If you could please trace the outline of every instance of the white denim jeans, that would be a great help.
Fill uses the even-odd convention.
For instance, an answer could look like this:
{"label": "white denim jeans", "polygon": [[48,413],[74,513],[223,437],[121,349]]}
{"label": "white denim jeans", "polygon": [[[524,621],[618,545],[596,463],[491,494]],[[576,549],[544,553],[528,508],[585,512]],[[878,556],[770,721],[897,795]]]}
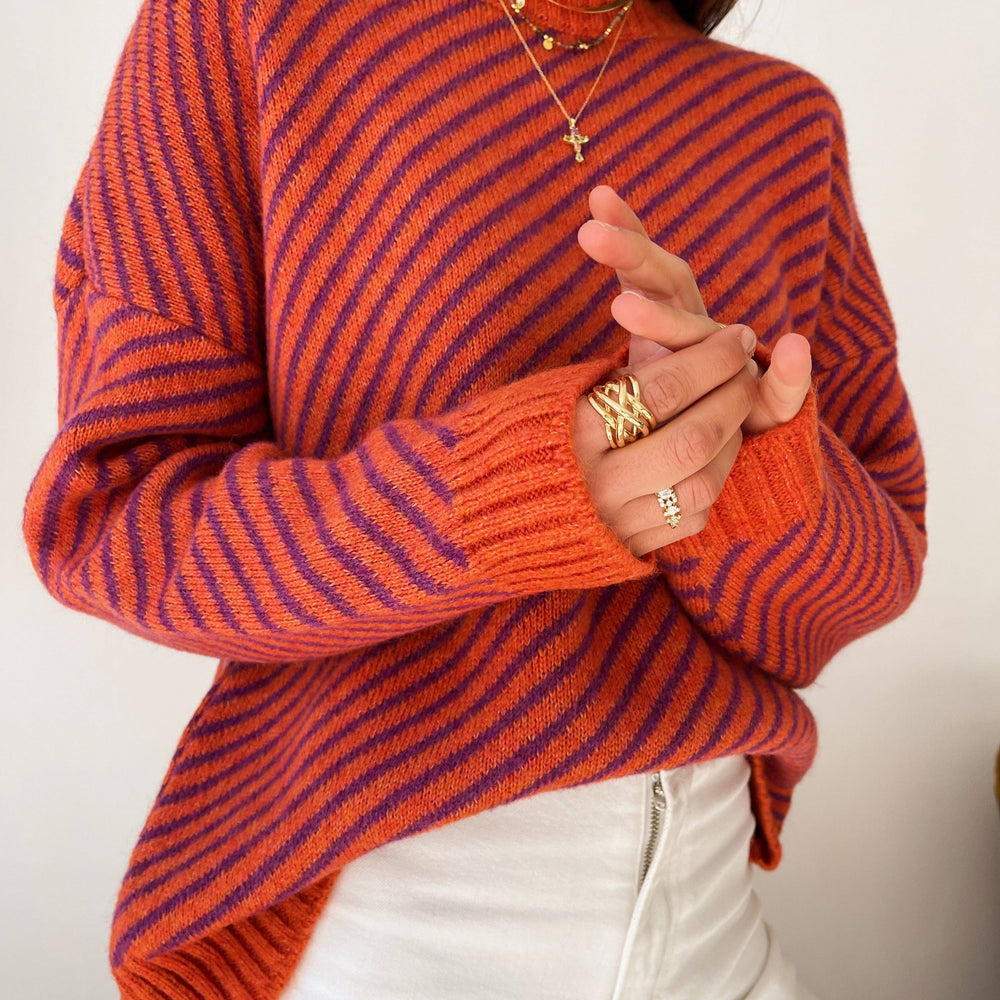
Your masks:
{"label": "white denim jeans", "polygon": [[753,827],[746,758],[739,754],[682,767],[543,792],[383,845],[350,863],[342,870],[283,997],[289,1000],[814,1000],[782,953],[753,890],[748,848]]}

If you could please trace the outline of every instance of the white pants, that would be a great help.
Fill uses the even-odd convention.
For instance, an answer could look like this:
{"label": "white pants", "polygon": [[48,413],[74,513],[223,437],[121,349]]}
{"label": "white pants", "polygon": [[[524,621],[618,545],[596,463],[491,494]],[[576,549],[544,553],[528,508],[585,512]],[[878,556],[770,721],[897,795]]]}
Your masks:
{"label": "white pants", "polygon": [[683,767],[543,792],[383,845],[343,868],[282,999],[303,1000],[815,1000],[781,952],[753,890],[748,848],[753,827],[746,759],[739,754]]}

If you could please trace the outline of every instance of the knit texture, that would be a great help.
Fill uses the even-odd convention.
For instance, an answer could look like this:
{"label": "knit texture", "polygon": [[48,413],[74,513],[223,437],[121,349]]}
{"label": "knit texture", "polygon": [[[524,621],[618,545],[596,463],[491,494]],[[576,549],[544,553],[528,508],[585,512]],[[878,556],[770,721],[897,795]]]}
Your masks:
{"label": "knit texture", "polygon": [[[109,957],[122,997],[149,1000],[274,1000],[287,981],[340,869],[374,847],[534,793],[732,754],[748,755],[755,826],[749,859],[774,869],[792,794],[817,752],[816,721],[799,694],[843,646],[902,614],[918,591],[925,552],[925,474],[918,432],[898,369],[894,325],[852,196],[842,115],[827,85],[799,66],[698,35],[662,0],[636,0],[610,64],[581,118],[585,162],[574,163],[564,120],[496,0],[143,0],[128,36],[63,224],[54,283],[59,358],[58,429],[27,494],[22,528],[36,573],[55,600],[154,642],[219,660],[214,681],[185,729],[131,857],[114,914]],[[711,316],[754,328],[764,366],[778,337],[792,329],[812,341],[814,381],[800,414],[776,429],[747,437],[704,531],[636,558],[599,517],[574,454],[571,431],[578,397],[627,360],[628,335],[609,315],[618,279],[576,244],[591,187],[610,182],[636,209],[653,239],[690,263]],[[586,53],[548,50],[521,25],[571,115],[582,103],[611,40]],[[556,7],[524,9],[553,25]]]}

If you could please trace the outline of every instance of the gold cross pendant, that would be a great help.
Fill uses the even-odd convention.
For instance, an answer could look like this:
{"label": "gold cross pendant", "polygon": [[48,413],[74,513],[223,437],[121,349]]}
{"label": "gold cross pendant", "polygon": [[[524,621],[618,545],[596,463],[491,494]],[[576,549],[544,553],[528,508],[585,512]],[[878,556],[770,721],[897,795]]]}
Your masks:
{"label": "gold cross pendant", "polygon": [[582,144],[589,141],[589,136],[583,135],[576,126],[576,118],[569,119],[570,125],[570,135],[563,135],[563,140],[573,145],[574,149],[576,162],[583,162],[583,156],[581,150]]}

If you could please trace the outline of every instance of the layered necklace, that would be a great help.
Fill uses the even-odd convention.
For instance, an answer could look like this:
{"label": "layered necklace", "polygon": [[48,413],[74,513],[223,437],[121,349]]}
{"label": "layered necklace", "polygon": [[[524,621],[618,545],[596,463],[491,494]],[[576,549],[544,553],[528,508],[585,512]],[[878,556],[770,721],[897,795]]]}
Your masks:
{"label": "layered necklace", "polygon": [[[574,12],[599,14],[617,10],[615,17],[605,30],[590,40],[578,39],[576,43],[568,44],[557,41],[551,31],[538,26],[521,12],[526,0],[510,0],[509,7],[506,0],[498,0],[532,62],[569,124],[570,132],[561,139],[573,146],[575,162],[583,162],[582,145],[590,141],[590,137],[581,133],[577,123],[602,76],[614,51],[628,14],[636,0],[618,0],[597,8],[578,8],[559,3],[555,0],[547,0],[555,5]],[[584,51],[600,44],[612,31],[617,22],[619,27],[607,56],[583,103],[574,117],[570,115],[549,81],[516,24],[512,11],[525,20],[537,35],[541,35],[543,47],[550,51],[556,44],[565,49]]]}

